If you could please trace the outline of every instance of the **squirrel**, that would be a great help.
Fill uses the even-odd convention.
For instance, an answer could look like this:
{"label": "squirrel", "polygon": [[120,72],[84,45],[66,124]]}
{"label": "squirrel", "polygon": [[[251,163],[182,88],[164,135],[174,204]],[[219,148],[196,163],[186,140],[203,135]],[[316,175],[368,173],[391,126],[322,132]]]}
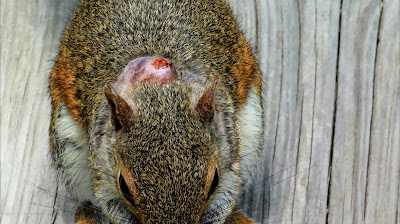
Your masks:
{"label": "squirrel", "polygon": [[230,6],[222,0],[81,0],[63,34],[49,82],[49,91],[51,98],[51,120],[49,130],[51,158],[58,176],[71,196],[78,204],[75,214],[75,223],[197,223],[201,224],[212,223],[243,224],[256,223],[239,211],[237,203],[240,192],[249,181],[259,159],[263,134],[263,121],[260,70],[250,47],[238,25]]}

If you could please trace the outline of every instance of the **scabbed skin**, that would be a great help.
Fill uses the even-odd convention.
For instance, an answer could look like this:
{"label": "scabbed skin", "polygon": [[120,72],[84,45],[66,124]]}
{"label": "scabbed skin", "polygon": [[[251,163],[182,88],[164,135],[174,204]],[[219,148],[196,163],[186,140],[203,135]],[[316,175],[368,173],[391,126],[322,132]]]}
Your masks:
{"label": "scabbed skin", "polygon": [[[50,128],[51,153],[59,175],[76,201],[101,208],[102,212],[92,219],[122,223],[172,223],[177,222],[222,223],[226,222],[245,223],[246,218],[235,211],[236,201],[243,184],[247,182],[259,156],[263,129],[262,120],[260,71],[248,45],[235,20],[231,10],[223,0],[213,1],[177,0],[152,1],[146,0],[108,1],[82,0],[78,6],[70,23],[64,33],[54,68],[50,78],[50,91],[52,102],[52,116]],[[175,114],[185,114],[193,121],[202,118],[194,112],[200,98],[217,81],[213,102],[213,117],[209,123],[203,122],[198,134],[211,137],[204,143],[211,156],[200,158],[187,154],[182,147],[172,152],[171,159],[186,154],[188,162],[174,168],[178,172],[189,164],[200,162],[198,170],[205,178],[212,161],[216,161],[220,180],[216,191],[209,200],[198,198],[201,193],[200,180],[189,175],[177,180],[199,191],[192,195],[185,189],[176,189],[183,202],[199,200],[197,211],[187,215],[186,219],[173,216],[173,212],[164,213],[170,218],[154,217],[142,209],[130,208],[121,196],[117,181],[120,171],[129,167],[120,156],[123,150],[118,150],[117,143],[134,140],[127,135],[118,136],[113,127],[112,113],[104,91],[106,84],[114,85],[118,95],[132,107],[142,111],[142,120],[157,121],[150,109],[139,106],[152,94],[159,97],[166,106],[175,103],[186,105]],[[159,117],[171,121],[158,123],[162,127],[173,124],[169,129],[181,129],[195,127],[194,123],[184,125],[176,121],[169,110],[163,110]],[[148,84],[155,90],[139,99],[137,90]],[[130,171],[136,180],[127,185],[140,185],[141,165],[137,166],[135,172]],[[181,98],[165,97],[161,92],[175,91]],[[142,164],[148,158],[141,160],[136,151],[131,151],[138,164]],[[173,197],[161,184],[157,187],[169,197]],[[164,137],[172,143],[177,143],[179,137]],[[174,206],[166,202],[163,209],[173,211]],[[145,66],[136,66],[135,60],[144,59]],[[194,140],[188,137],[183,141],[191,145]],[[147,142],[137,135],[134,141]],[[149,176],[154,170],[148,169],[145,173]],[[165,166],[177,165],[172,161]],[[156,69],[145,71],[137,68]],[[165,158],[159,155],[155,160]],[[124,77],[132,77],[124,81]]]}

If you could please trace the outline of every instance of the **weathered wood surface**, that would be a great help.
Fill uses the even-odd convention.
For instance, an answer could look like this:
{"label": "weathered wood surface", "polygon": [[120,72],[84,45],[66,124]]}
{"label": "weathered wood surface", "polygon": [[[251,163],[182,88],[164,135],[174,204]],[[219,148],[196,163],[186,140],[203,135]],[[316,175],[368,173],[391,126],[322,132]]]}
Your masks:
{"label": "weathered wood surface", "polygon": [[[229,0],[257,54],[263,74],[263,90],[266,127],[264,161],[255,177],[255,183],[247,188],[240,203],[243,209],[258,222],[268,223],[400,223],[400,130],[399,91],[400,87],[399,0],[372,0],[358,1],[340,0],[295,1],[255,0],[251,1]],[[1,223],[72,223],[74,203],[66,197],[62,189],[57,189],[49,164],[47,140],[47,130],[49,119],[49,103],[47,95],[47,81],[61,33],[76,2],[65,0],[1,0]]]}

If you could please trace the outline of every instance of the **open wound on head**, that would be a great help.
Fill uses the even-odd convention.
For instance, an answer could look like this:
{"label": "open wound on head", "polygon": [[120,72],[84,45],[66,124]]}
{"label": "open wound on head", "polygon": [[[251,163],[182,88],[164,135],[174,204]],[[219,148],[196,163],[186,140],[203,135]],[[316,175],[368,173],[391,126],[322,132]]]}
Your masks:
{"label": "open wound on head", "polygon": [[122,75],[123,79],[123,82],[127,82],[132,83],[143,81],[149,81],[155,83],[164,84],[172,82],[176,76],[176,71],[171,61],[167,59],[158,57],[142,57],[133,60],[130,62],[128,64],[125,68]]}

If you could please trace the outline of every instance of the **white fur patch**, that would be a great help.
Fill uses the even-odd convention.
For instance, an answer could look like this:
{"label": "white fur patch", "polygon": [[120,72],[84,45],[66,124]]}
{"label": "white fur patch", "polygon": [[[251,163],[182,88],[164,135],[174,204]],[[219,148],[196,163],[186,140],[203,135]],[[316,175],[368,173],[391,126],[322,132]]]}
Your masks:
{"label": "white fur patch", "polygon": [[61,155],[59,155],[60,161],[62,168],[59,168],[61,180],[66,184],[73,198],[80,202],[91,201],[94,205],[96,201],[93,192],[93,178],[92,169],[88,157],[88,137],[84,130],[75,122],[72,116],[69,112],[66,106],[62,106],[59,111],[59,116],[56,120],[56,128],[58,135],[58,139],[59,143],[63,149]]}
{"label": "white fur patch", "polygon": [[249,92],[248,98],[243,107],[239,112],[237,117],[238,121],[238,129],[240,137],[241,144],[240,151],[240,157],[241,175],[243,178],[244,183],[249,182],[254,171],[259,161],[260,154],[263,129],[262,120],[262,110],[261,103],[253,88]]}

